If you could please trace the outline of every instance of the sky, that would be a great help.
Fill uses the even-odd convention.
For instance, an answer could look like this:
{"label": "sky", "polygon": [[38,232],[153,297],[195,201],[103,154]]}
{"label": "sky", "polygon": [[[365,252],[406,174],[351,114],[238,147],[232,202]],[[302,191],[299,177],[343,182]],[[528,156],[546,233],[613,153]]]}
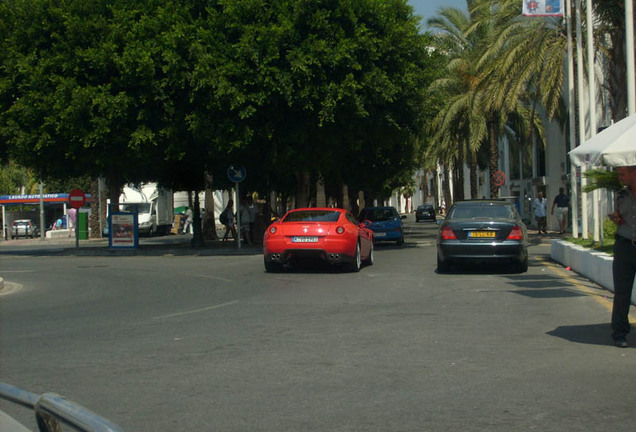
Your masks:
{"label": "sky", "polygon": [[422,16],[422,28],[426,30],[426,21],[431,18],[437,15],[438,10],[442,7],[453,7],[465,10],[467,10],[467,4],[466,0],[408,0],[408,2],[414,9],[416,14]]}

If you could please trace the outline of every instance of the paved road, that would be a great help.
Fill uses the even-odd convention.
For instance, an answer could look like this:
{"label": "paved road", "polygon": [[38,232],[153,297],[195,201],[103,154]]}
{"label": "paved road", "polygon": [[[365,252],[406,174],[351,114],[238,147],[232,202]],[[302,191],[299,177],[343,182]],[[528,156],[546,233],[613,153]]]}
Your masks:
{"label": "paved road", "polygon": [[55,391],[100,413],[130,431],[189,430],[248,431],[547,431],[634,430],[636,412],[630,399],[636,386],[633,349],[621,350],[608,345],[609,293],[549,262],[547,243],[533,245],[529,273],[516,274],[499,267],[472,267],[458,273],[440,275],[435,272],[434,225],[409,221],[406,247],[377,246],[376,264],[354,274],[307,268],[280,274],[264,274],[261,254],[254,252],[239,256],[178,255],[165,252],[141,256],[76,256],[53,253],[1,255],[0,275],[21,288],[0,298],[0,373],[2,380],[35,392]]}

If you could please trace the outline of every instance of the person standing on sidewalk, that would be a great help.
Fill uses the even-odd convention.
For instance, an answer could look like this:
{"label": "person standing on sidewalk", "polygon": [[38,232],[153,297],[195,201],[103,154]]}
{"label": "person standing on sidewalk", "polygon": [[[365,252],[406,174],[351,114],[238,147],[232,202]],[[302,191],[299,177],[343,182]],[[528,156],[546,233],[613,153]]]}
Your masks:
{"label": "person standing on sidewalk", "polygon": [[185,234],[193,234],[192,224],[193,222],[193,213],[191,208],[190,207],[186,207],[186,213],[185,217],[186,217],[184,225],[183,232]]}
{"label": "person standing on sidewalk", "polygon": [[626,337],[631,328],[628,318],[634,282],[636,274],[636,166],[618,167],[618,174],[619,180],[625,187],[617,193],[615,212],[608,215],[611,220],[617,224],[616,240],[613,247],[614,255],[612,268],[613,272],[614,295],[611,326],[612,330],[612,336],[615,346],[625,348],[629,346]]}
{"label": "person standing on sidewalk", "polygon": [[554,215],[555,205],[557,209],[556,217],[559,223],[560,230],[560,234],[564,234],[567,221],[568,213],[568,208],[570,199],[564,192],[564,188],[560,186],[559,190],[559,194],[555,198],[551,210],[551,215]]}
{"label": "person standing on sidewalk", "polygon": [[542,233],[547,234],[546,228],[547,210],[547,201],[544,197],[542,192],[538,192],[538,195],[534,202],[535,218],[537,222],[538,234]]}

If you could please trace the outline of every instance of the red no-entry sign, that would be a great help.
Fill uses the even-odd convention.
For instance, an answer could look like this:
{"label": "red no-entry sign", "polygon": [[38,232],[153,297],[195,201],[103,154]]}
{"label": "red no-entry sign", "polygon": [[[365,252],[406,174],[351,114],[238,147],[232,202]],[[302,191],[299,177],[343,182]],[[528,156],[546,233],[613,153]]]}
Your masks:
{"label": "red no-entry sign", "polygon": [[69,203],[71,207],[78,209],[82,207],[85,203],[86,201],[86,197],[84,192],[78,189],[73,189],[69,194]]}

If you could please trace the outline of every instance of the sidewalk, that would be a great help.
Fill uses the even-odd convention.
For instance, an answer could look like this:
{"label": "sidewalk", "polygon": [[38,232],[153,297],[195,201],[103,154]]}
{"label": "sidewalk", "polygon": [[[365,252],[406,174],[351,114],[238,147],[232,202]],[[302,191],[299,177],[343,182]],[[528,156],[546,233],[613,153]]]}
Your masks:
{"label": "sidewalk", "polygon": [[191,246],[192,235],[188,234],[151,237],[139,237],[139,248],[109,248],[109,238],[83,240],[79,240],[79,247],[76,247],[76,238],[30,239],[0,240],[0,255],[21,255],[44,256],[56,255],[69,256],[149,256],[172,255],[178,256],[191,255],[253,255],[262,253],[262,245],[248,245],[242,241],[240,250],[235,241],[223,241],[219,240],[205,241],[204,246],[196,247]]}

